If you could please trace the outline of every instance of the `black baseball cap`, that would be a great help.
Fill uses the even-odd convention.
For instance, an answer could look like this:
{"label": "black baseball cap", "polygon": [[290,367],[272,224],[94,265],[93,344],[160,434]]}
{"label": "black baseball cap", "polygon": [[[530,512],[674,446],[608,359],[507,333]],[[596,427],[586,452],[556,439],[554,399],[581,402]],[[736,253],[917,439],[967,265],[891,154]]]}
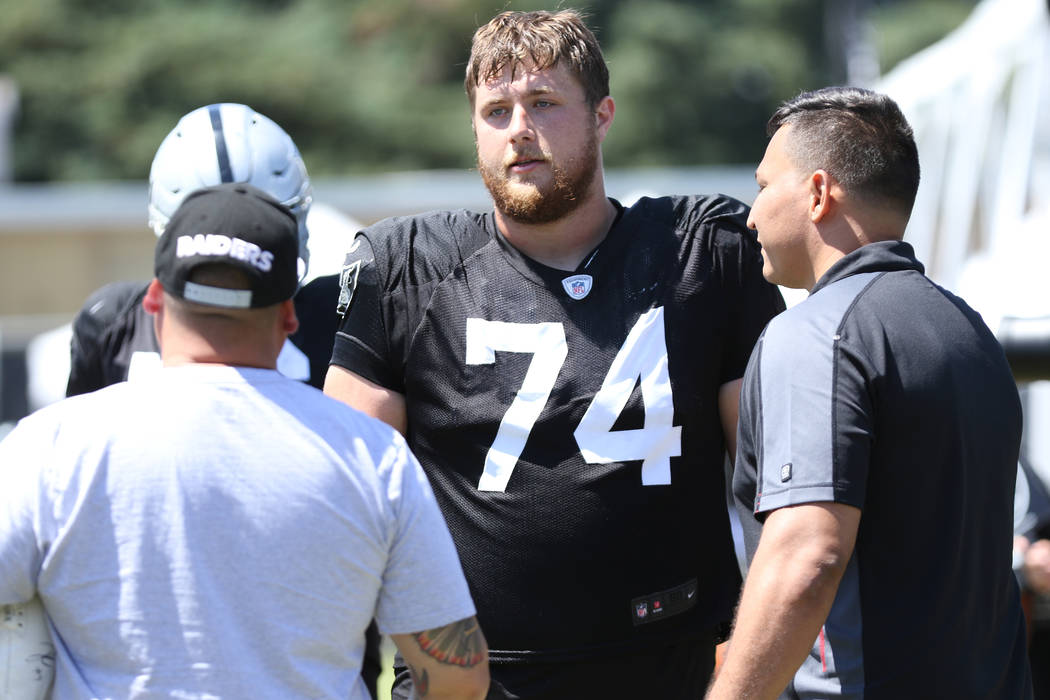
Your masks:
{"label": "black baseball cap", "polygon": [[[291,211],[261,190],[243,183],[228,183],[196,190],[186,197],[172,216],[157,244],[155,252],[155,276],[169,294],[193,303],[230,308],[255,308],[269,306],[292,298],[298,289],[298,223]],[[246,273],[251,280],[250,289],[226,289],[187,281],[194,268],[205,264],[229,265]]]}

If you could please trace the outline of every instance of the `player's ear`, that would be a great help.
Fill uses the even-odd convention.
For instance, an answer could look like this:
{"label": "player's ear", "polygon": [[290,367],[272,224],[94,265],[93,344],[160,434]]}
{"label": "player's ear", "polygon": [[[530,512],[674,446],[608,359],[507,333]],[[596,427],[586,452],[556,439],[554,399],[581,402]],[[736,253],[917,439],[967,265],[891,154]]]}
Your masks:
{"label": "player's ear", "polygon": [[599,144],[603,141],[613,121],[615,110],[615,104],[613,100],[610,96],[605,96],[598,104],[595,109],[595,115]]}
{"label": "player's ear", "polygon": [[142,304],[144,310],[151,315],[155,315],[159,313],[163,307],[163,287],[155,277],[148,287],[145,296],[143,297]]}

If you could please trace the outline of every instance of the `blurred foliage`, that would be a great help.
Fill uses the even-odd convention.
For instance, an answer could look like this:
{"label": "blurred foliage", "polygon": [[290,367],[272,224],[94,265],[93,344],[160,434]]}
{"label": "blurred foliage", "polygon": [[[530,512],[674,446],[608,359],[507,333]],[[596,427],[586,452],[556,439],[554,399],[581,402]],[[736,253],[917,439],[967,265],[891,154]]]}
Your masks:
{"label": "blurred foliage", "polygon": [[[314,176],[411,169],[472,167],[473,152],[468,110],[461,85],[472,30],[502,9],[554,9],[567,3],[467,0],[0,0],[0,72],[16,79],[22,96],[14,141],[14,179],[28,181],[145,178],[156,147],[182,114],[202,105],[222,101],[243,102],[274,119],[293,136]],[[568,4],[584,10],[603,45],[611,69],[617,119],[604,148],[611,167],[752,162],[762,155],[764,121],[779,101],[805,90],[844,80],[840,63],[827,55],[823,17],[826,0],[585,0]],[[870,0],[868,15],[876,27],[884,69],[944,35],[967,16],[976,0]]]}
{"label": "blurred foliage", "polygon": [[918,49],[932,44],[965,20],[973,8],[973,3],[959,2],[955,0],[928,0],[915,3],[906,2],[888,3],[873,8],[871,20],[876,32],[876,47],[884,66],[892,66],[914,54]]}

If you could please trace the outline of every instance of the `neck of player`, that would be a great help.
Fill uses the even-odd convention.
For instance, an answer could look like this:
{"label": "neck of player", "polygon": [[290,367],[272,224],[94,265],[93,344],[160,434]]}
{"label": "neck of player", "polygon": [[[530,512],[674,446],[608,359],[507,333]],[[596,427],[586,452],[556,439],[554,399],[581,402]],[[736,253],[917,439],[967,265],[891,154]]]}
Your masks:
{"label": "neck of player", "polygon": [[616,218],[617,208],[606,196],[599,176],[595,182],[587,199],[571,212],[556,221],[540,224],[526,224],[512,220],[497,209],[495,213],[496,223],[508,242],[525,255],[538,262],[552,268],[569,271],[577,269],[581,262],[604,240]]}

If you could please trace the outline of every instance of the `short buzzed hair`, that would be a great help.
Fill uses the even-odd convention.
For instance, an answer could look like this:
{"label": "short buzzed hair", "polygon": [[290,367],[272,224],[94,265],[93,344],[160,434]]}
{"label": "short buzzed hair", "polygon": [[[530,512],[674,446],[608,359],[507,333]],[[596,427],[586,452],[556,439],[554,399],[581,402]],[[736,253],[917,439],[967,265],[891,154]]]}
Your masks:
{"label": "short buzzed hair", "polygon": [[[203,317],[214,318],[224,318],[239,322],[249,318],[258,318],[261,310],[268,312],[276,308],[276,304],[255,309],[247,308],[232,308],[203,304],[184,299],[166,292],[169,297],[167,304],[169,310],[186,323]],[[243,270],[219,263],[206,263],[197,266],[189,274],[187,280],[194,283],[214,288],[233,290],[246,290],[252,288],[252,279]]]}
{"label": "short buzzed hair", "polygon": [[912,129],[897,104],[887,96],[870,90],[853,87],[829,87],[801,94],[783,103],[767,123],[767,135],[771,137],[782,126],[791,125],[793,130],[786,150],[795,165],[807,171],[824,169],[839,182],[850,196],[876,203],[894,206],[906,216],[910,216],[920,179],[918,153]]}
{"label": "short buzzed hair", "polygon": [[583,16],[575,10],[567,9],[556,12],[541,11],[525,12],[507,11],[499,14],[475,32],[465,78],[465,90],[473,107],[476,88],[483,82],[499,76],[509,67],[513,73],[525,67],[541,70],[553,67],[564,61],[583,87],[588,104],[593,110],[604,97],[609,96],[609,72],[597,40],[583,20]]}

